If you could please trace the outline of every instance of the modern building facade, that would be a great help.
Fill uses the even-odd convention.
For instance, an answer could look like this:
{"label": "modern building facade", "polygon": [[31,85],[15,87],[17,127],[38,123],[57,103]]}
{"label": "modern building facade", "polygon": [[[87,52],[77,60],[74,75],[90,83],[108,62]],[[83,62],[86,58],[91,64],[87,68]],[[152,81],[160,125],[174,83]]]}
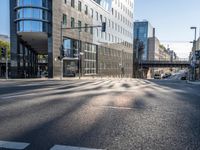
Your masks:
{"label": "modern building facade", "polygon": [[147,21],[138,21],[134,22],[134,37],[136,42],[138,40],[143,43],[144,48],[142,56],[142,60],[148,60],[149,54],[148,46],[149,44],[149,38],[152,38],[154,33],[153,34],[154,30],[151,24]]}
{"label": "modern building facade", "polygon": [[[49,78],[59,77],[63,66],[63,76],[68,76],[72,74],[78,74],[85,75],[120,76],[123,70],[125,76],[132,76],[133,52],[133,12],[134,0],[55,0],[10,0],[10,10],[11,64],[11,74],[13,78],[30,77],[37,77],[42,71],[47,70]],[[60,50],[62,46],[64,49],[64,54],[63,65],[61,62],[58,58],[60,55]],[[102,32],[100,27],[91,27],[94,26],[100,26],[102,22],[106,22],[106,32]],[[80,29],[79,27],[85,27]]]}

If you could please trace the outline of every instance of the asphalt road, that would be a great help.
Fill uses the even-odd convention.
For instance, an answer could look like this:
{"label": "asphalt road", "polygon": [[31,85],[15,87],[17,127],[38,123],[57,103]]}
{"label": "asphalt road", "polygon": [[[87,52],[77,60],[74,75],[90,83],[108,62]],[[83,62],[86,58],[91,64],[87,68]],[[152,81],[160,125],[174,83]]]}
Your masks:
{"label": "asphalt road", "polygon": [[185,81],[155,80],[117,79],[84,79],[80,80],[67,80],[63,81],[49,80],[37,80],[33,81],[27,80],[0,81],[0,150],[5,150],[6,147],[11,149],[40,150],[72,150],[79,149],[73,147],[81,147],[95,149],[124,150],[146,150],[150,149],[155,150],[200,150],[200,86],[188,84]]}

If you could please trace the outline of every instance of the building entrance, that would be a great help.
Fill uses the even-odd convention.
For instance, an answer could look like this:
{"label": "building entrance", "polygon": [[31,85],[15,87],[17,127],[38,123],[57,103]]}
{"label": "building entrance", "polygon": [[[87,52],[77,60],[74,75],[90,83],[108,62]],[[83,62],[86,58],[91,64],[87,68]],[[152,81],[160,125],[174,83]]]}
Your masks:
{"label": "building entrance", "polygon": [[63,76],[66,77],[76,77],[78,74],[78,65],[77,60],[64,60],[63,63]]}

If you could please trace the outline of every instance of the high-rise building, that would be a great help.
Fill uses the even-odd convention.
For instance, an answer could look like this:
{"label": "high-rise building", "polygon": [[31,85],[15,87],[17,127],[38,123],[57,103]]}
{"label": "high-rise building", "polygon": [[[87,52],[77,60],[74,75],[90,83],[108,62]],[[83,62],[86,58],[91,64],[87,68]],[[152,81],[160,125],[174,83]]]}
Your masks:
{"label": "high-rise building", "polygon": [[[134,0],[10,0],[10,8],[11,54],[11,74],[13,78],[26,77],[36,77],[43,71],[47,71],[50,78],[60,76],[63,65],[63,75],[66,76],[77,74],[80,72],[83,75],[102,75],[117,76],[121,74],[122,70],[126,76],[131,76],[132,72],[133,52],[133,12]],[[64,48],[63,56],[64,54],[63,64],[59,61],[60,51],[61,47]],[[106,32],[102,32],[101,27],[96,27],[92,28],[92,26],[101,26],[102,22],[106,22]],[[80,29],[76,27],[86,27]]]}
{"label": "high-rise building", "polygon": [[135,41],[139,41],[143,43],[144,49],[142,55],[142,60],[148,60],[148,42],[149,38],[153,37],[153,33],[154,35],[153,30],[154,30],[150,23],[147,21],[137,21],[135,22],[134,23],[134,37]]}

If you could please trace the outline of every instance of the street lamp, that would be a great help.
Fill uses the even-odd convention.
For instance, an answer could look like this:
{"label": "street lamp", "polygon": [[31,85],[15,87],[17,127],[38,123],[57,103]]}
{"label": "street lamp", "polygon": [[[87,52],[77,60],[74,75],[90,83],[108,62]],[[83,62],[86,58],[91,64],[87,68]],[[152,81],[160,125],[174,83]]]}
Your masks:
{"label": "street lamp", "polygon": [[190,29],[194,29],[195,30],[194,41],[196,41],[196,35],[197,27],[190,27]]}
{"label": "street lamp", "polygon": [[[197,32],[197,27],[190,27],[190,29],[195,30],[194,41],[193,41],[193,47],[195,52],[196,50],[198,48],[196,47],[196,32]],[[194,65],[194,81],[196,79],[196,60],[195,60],[195,65]],[[194,56],[195,57],[195,56]],[[196,59],[196,58],[195,58]]]}

